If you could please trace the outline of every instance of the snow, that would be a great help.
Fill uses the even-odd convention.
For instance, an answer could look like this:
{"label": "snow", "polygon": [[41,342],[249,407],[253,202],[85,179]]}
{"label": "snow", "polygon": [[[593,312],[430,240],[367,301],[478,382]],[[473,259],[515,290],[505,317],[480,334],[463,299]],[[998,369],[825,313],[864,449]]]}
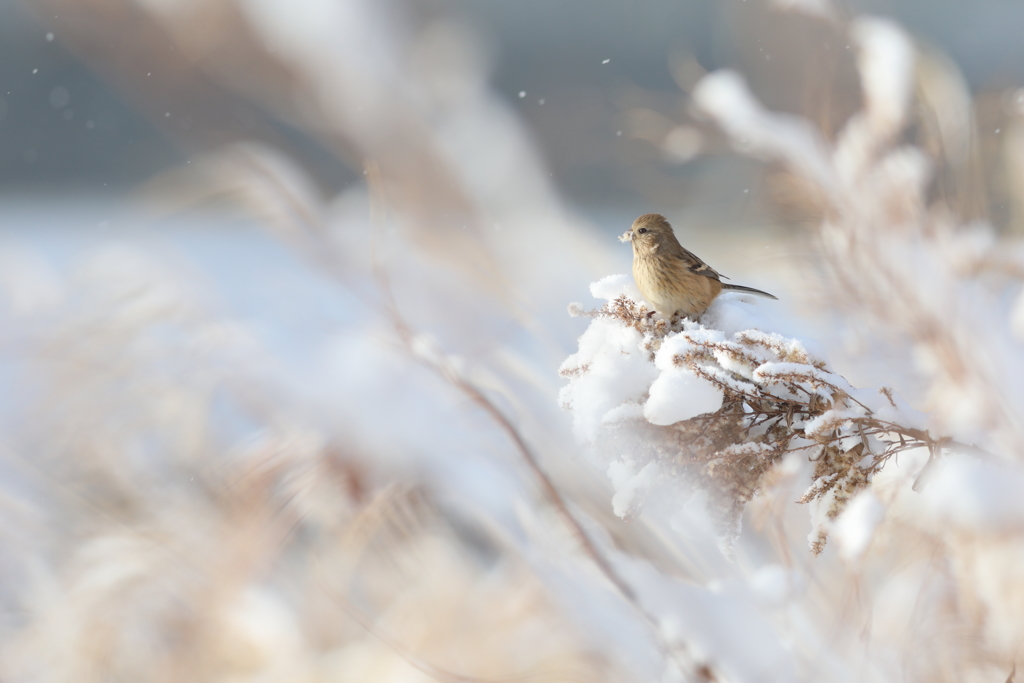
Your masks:
{"label": "snow", "polygon": [[697,84],[692,93],[694,101],[698,108],[716,120],[725,130],[735,146],[747,153],[768,158],[781,156],[810,176],[824,189],[835,188],[836,179],[830,163],[826,144],[816,129],[799,117],[767,111],[752,95],[743,77],[735,71],[721,70],[708,75]]}
{"label": "snow", "polygon": [[590,292],[595,298],[612,301],[621,296],[625,296],[635,301],[644,302],[643,297],[631,275],[621,274],[613,274],[605,277],[590,285]]}
{"label": "snow", "polygon": [[[733,581],[725,581],[704,587],[677,580],[655,571],[652,565],[623,557],[618,558],[618,566],[638,589],[641,602],[657,620],[664,640],[678,652],[687,652],[691,657],[680,657],[676,660],[720,662],[727,680],[748,683],[780,683],[800,680],[793,666],[792,659],[779,633],[748,598],[747,585]],[[693,680],[692,675],[681,680]]]}
{"label": "snow", "polygon": [[723,395],[721,391],[709,382],[684,369],[670,369],[661,373],[650,386],[648,399],[644,408],[644,417],[651,423],[657,425],[670,425],[703,414],[717,411],[722,405]]}
{"label": "snow", "polygon": [[935,471],[930,474],[921,494],[922,502],[935,517],[959,529],[983,535],[1024,531],[1024,474],[1019,469],[966,456],[950,456],[935,464]]}
{"label": "snow", "polygon": [[863,411],[852,409],[843,409],[839,410],[829,410],[814,418],[804,424],[804,431],[805,435],[812,438],[839,428],[846,420],[863,415]]}
{"label": "snow", "polygon": [[900,27],[890,20],[869,16],[856,19],[851,28],[851,37],[859,45],[858,66],[863,84],[867,117],[872,127],[882,135],[892,135],[902,127],[913,84],[914,56],[913,47],[908,37]]}
{"label": "snow", "polygon": [[607,475],[616,491],[612,499],[613,512],[619,517],[624,519],[634,515],[640,504],[642,495],[652,488],[660,475],[657,463],[648,463],[641,468],[637,469],[637,463],[628,457],[621,460],[613,462],[608,466]]}
{"label": "snow", "polygon": [[576,371],[580,372],[560,392],[560,403],[573,409],[574,433],[582,442],[591,443],[597,440],[599,431],[607,416],[624,404],[641,402],[658,371],[646,358],[646,352],[641,349],[642,337],[639,332],[609,320],[595,319],[579,341],[579,351],[568,358],[559,369],[561,373]]}
{"label": "snow", "polygon": [[871,542],[876,529],[885,517],[885,509],[876,495],[870,490],[864,490],[848,503],[844,511],[834,522],[831,535],[839,547],[839,555],[846,561],[856,561],[864,554]]}
{"label": "snow", "polygon": [[688,353],[694,345],[717,343],[725,340],[725,333],[721,330],[698,327],[694,329],[687,329],[677,335],[670,336],[663,341],[655,360],[656,365],[662,370],[669,370],[675,367],[674,357]]}

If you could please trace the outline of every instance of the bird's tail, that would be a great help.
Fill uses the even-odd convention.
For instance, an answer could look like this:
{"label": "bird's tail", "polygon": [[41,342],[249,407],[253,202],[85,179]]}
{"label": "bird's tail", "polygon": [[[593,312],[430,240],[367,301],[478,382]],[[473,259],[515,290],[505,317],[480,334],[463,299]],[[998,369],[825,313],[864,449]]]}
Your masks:
{"label": "bird's tail", "polygon": [[777,297],[767,292],[746,286],[722,283],[723,289],[728,290],[744,292],[758,295],[777,300]]}

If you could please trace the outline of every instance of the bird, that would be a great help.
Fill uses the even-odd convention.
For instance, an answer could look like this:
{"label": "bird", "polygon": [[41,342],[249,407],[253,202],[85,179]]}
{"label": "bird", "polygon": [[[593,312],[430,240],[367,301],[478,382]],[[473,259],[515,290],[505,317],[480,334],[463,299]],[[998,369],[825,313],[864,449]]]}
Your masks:
{"label": "bird", "polygon": [[631,242],[633,253],[632,272],[638,288],[648,302],[653,305],[656,312],[669,319],[676,313],[693,319],[705,312],[715,298],[724,290],[745,292],[777,300],[774,295],[752,287],[723,283],[720,278],[725,277],[679,243],[670,224],[663,215],[652,213],[640,216],[633,223],[630,229],[619,238],[623,242]]}

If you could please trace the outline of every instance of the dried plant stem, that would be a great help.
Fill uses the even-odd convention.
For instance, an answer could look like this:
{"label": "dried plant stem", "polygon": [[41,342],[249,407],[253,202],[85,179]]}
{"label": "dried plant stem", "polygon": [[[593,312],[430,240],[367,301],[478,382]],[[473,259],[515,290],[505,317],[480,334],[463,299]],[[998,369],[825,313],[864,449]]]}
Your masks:
{"label": "dried plant stem", "polygon": [[[415,349],[415,336],[396,310],[392,309],[393,321],[398,335],[412,355],[437,373],[484,411],[506,434],[538,483],[544,496],[553,507],[572,534],[584,554],[591,560],[601,573],[652,629],[664,653],[675,660],[683,670],[691,670],[703,680],[710,681],[718,680],[714,673],[704,665],[694,666],[687,646],[679,641],[669,644],[665,642],[656,618],[641,603],[634,589],[611,564],[571,510],[567,501],[540,463],[536,455],[509,418],[471,382],[461,375],[444,356],[426,357]],[[385,289],[387,298],[393,304],[389,290]]]}
{"label": "dried plant stem", "polygon": [[[605,557],[570,510],[566,501],[515,426],[477,387],[460,375],[447,359],[440,355],[434,358],[427,358],[416,350],[416,335],[398,310],[387,273],[376,255],[374,243],[371,239],[371,264],[385,308],[402,345],[415,358],[440,375],[480,407],[508,436],[540,485],[542,491],[571,531],[584,552],[594,563],[602,574],[651,627],[662,650],[685,670],[693,669],[706,681],[718,680],[705,665],[689,665],[689,659],[680,661],[675,652],[688,649],[683,643],[665,644],[655,618],[643,608],[635,592]],[[312,261],[343,283],[344,266],[331,245],[323,240],[324,227],[316,216],[304,209],[302,202],[284,187],[277,187],[287,201],[283,227],[285,235]],[[459,683],[478,681],[422,663],[398,644],[376,631],[350,604],[345,610],[362,626],[391,647],[412,666],[436,680]],[[382,174],[373,162],[367,164],[366,173],[371,195],[371,224],[380,226],[386,223],[386,216]],[[263,168],[252,169],[270,179]]]}
{"label": "dried plant stem", "polygon": [[[443,353],[426,354],[420,350],[416,335],[399,311],[387,272],[378,259],[373,257],[373,271],[390,319],[399,339],[410,354],[439,375],[479,407],[507,436],[537,482],[544,496],[553,507],[575,539],[579,547],[605,578],[643,619],[651,629],[664,654],[675,661],[683,671],[691,671],[704,681],[718,681],[706,664],[699,664],[689,653],[689,646],[679,641],[670,644],[665,641],[657,620],[641,603],[635,590],[614,567],[585,529],[582,523],[571,510],[567,501],[540,463],[538,458],[515,425],[478,387],[460,373]],[[371,205],[372,221],[378,227],[385,223],[386,202],[382,180],[378,169],[371,163],[366,173],[373,197]]]}

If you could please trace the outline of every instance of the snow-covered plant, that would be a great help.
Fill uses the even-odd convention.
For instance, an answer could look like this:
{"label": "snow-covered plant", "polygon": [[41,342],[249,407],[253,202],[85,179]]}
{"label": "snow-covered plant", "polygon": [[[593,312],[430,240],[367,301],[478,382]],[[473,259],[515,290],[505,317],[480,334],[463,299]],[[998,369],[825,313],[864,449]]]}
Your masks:
{"label": "snow-covered plant", "polygon": [[808,194],[807,203],[825,208],[816,242],[825,290],[817,294],[851,321],[850,337],[873,335],[877,342],[912,351],[906,365],[916,367],[930,382],[916,402],[930,409],[928,416],[914,410],[891,388],[855,389],[823,359],[808,352],[801,341],[775,332],[768,321],[728,312],[736,303],[719,301],[698,322],[653,320],[625,276],[607,278],[591,288],[596,297],[607,300],[580,341],[580,349],[560,369],[570,382],[562,392],[562,406],[574,411],[577,439],[593,445],[616,488],[615,509],[623,517],[638,511],[645,491],[657,482],[707,490],[711,513],[726,542],[737,535],[743,507],[764,487],[768,473],[790,456],[813,462],[810,485],[799,500],[812,506],[811,549],[820,554],[831,523],[895,454],[924,447],[934,460],[950,450],[987,456],[975,443],[995,452],[1017,449],[1022,440],[1020,394],[1014,385],[1021,356],[1003,352],[1016,344],[1004,282],[1021,274],[1020,260],[983,225],[959,226],[952,208],[929,189],[935,160],[902,137],[913,116],[915,50],[901,29],[886,20],[868,18],[855,21],[849,30],[856,47],[865,103],[831,142],[809,120],[767,111],[752,96],[739,73],[724,71],[708,75],[692,92],[697,113],[714,121],[740,153],[782,164]]}
{"label": "snow-covered plant", "polygon": [[[829,524],[895,453],[923,446],[935,450],[950,442],[930,436],[919,413],[899,403],[891,389],[857,390],[796,339],[754,328],[735,329],[728,319],[729,308],[744,304],[718,301],[704,318],[726,329],[716,329],[688,319],[655,319],[630,289],[626,276],[611,276],[592,286],[593,293],[608,300],[599,310],[583,311],[575,305],[571,312],[595,319],[580,341],[580,351],[565,361],[559,373],[570,380],[561,393],[562,406],[574,412],[577,435],[613,457],[609,472],[619,491],[616,512],[627,517],[638,510],[637,481],[651,476],[654,469],[680,477],[711,493],[710,508],[721,534],[729,544],[738,532],[742,509],[761,488],[768,471],[788,456],[805,457],[814,463],[813,481],[799,502],[814,503],[815,519],[810,539],[815,554],[823,549]],[[623,472],[623,462],[630,463],[631,472]]]}

